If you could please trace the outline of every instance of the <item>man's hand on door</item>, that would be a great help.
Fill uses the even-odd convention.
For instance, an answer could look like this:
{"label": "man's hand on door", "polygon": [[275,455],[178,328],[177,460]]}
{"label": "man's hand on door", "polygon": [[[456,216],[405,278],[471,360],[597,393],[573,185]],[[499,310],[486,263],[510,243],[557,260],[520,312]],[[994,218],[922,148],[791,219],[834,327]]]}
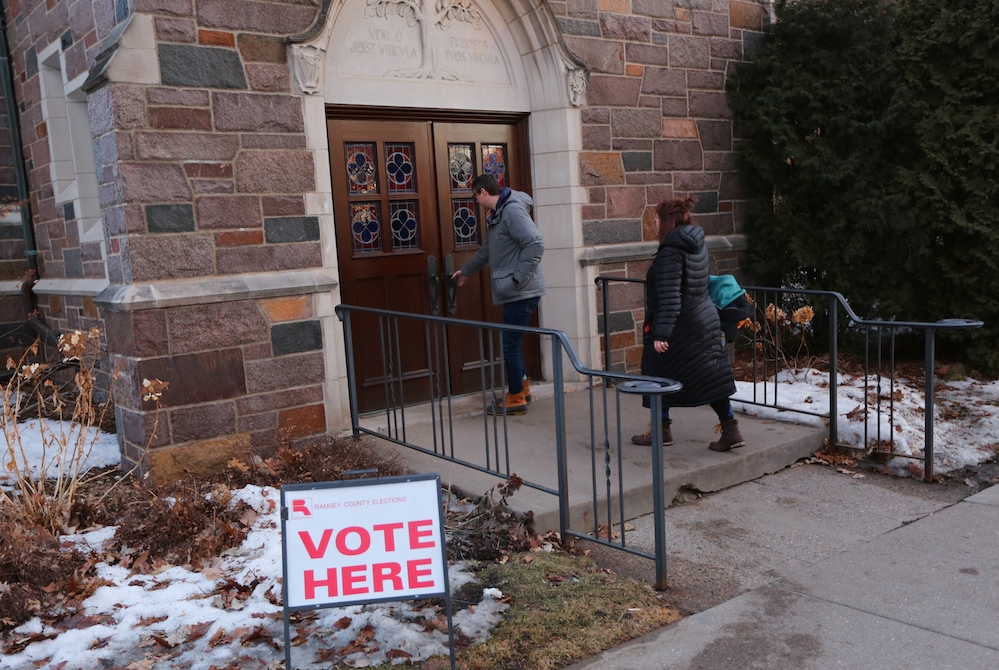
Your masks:
{"label": "man's hand on door", "polygon": [[460,269],[454,272],[451,276],[451,279],[456,280],[459,287],[463,286],[466,281],[467,281],[468,277],[462,274]]}

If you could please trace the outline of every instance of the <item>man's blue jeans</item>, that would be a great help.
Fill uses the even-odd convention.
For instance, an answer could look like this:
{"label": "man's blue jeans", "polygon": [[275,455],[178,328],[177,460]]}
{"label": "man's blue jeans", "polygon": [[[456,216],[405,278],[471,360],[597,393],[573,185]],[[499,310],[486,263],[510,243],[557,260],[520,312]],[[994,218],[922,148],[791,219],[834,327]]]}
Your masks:
{"label": "man's blue jeans", "polygon": [[[524,391],[522,381],[525,375],[525,366],[521,347],[521,343],[524,333],[517,331],[502,331],[502,352],[506,369],[509,393],[514,394]],[[535,297],[503,304],[503,323],[510,325],[527,326],[539,303],[541,297]]]}

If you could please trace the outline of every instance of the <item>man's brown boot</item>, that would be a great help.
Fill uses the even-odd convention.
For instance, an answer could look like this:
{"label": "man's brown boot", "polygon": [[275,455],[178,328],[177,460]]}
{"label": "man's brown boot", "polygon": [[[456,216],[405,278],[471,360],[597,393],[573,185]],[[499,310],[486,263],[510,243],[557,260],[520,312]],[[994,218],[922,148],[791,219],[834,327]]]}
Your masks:
{"label": "man's brown boot", "polygon": [[525,377],[522,383],[524,396],[527,403],[530,404],[532,401],[532,395],[530,389],[529,383],[531,382],[530,378]]}
{"label": "man's brown boot", "polygon": [[724,452],[736,448],[744,446],[746,444],[739,430],[737,421],[735,418],[721,421],[720,426],[716,426],[716,432],[721,432],[721,437],[718,441],[709,443],[709,449],[718,452]]}
{"label": "man's brown boot", "polygon": [[[651,446],[652,442],[651,421],[648,430],[643,434],[632,436],[631,441],[635,444],[643,446]],[[664,420],[662,428],[662,440],[663,446],[673,446],[673,441],[670,425],[672,420]]]}
{"label": "man's brown boot", "polygon": [[487,414],[494,415],[517,415],[526,413],[528,402],[525,397],[525,391],[516,394],[506,393],[503,402],[495,401],[486,409]]}

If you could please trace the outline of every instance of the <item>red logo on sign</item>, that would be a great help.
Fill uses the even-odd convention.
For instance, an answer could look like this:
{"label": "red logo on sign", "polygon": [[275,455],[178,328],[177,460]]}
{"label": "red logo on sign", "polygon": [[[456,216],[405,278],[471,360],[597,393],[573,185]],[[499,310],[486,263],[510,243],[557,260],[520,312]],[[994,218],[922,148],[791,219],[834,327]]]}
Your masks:
{"label": "red logo on sign", "polygon": [[310,507],[311,499],[292,499],[292,510],[293,518],[304,518],[311,517],[312,515]]}

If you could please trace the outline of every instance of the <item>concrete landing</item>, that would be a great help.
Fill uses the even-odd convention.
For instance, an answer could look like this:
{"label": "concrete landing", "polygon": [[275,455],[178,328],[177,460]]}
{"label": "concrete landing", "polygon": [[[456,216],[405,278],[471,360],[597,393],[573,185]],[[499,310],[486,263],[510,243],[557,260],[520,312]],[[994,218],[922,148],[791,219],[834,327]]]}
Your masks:
{"label": "concrete landing", "polygon": [[[641,397],[576,384],[565,393],[570,527],[585,533],[610,519],[616,524],[622,518],[632,519],[652,512],[652,448],[630,444],[630,436],[645,431],[650,419],[649,411],[641,406]],[[451,454],[471,465],[513,474],[552,492],[558,489],[554,390],[551,384],[531,384],[534,399],[526,416],[494,417],[485,414],[483,396],[454,397],[450,402],[406,408],[387,417],[384,412],[362,417],[361,426],[415,444],[431,452]],[[716,415],[706,407],[672,409],[674,445],[665,449],[663,478],[667,505],[683,487],[708,492],[724,489],[781,469],[821,448],[826,432],[814,427],[737,415],[747,446],[725,453],[711,452],[706,445],[715,438]],[[442,482],[476,497],[501,482],[501,478],[384,440],[375,440],[375,445],[414,472],[440,472]],[[559,529],[558,498],[551,493],[525,486],[507,502],[518,512],[533,511],[539,531]],[[594,509],[594,493],[600,502]],[[452,419],[440,421],[441,414]]]}

